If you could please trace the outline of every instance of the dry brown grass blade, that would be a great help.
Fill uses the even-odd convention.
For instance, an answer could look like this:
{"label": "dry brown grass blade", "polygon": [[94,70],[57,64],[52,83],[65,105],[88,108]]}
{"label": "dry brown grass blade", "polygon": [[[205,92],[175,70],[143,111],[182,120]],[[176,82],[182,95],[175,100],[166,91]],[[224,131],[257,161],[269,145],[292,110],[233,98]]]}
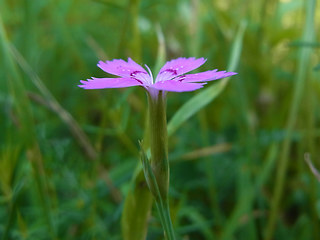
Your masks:
{"label": "dry brown grass blade", "polygon": [[37,94],[31,93],[28,94],[28,95],[30,99],[42,105],[47,107],[52,111],[57,114],[60,118],[69,128],[72,134],[75,138],[86,154],[91,160],[95,160],[96,159],[98,155],[97,153],[89,141],[87,137],[78,124],[74,119],[71,114],[64,109],[56,102],[50,101],[41,96]]}
{"label": "dry brown grass blade", "polygon": [[68,126],[72,134],[75,138],[84,151],[87,156],[92,160],[97,159],[98,155],[96,151],[91,144],[88,138],[79,125],[69,112],[64,109],[46,87],[41,80],[37,74],[33,71],[31,67],[17,49],[12,45],[10,49],[12,54],[12,55],[18,64],[29,77],[32,82],[38,89],[42,96],[37,95],[33,100],[37,100],[37,102],[42,104],[48,107],[59,116],[62,121]]}
{"label": "dry brown grass blade", "polygon": [[309,153],[305,153],[304,155],[304,159],[308,165],[311,171],[318,181],[320,182],[320,175],[319,171],[315,168],[311,160],[310,155]]}
{"label": "dry brown grass blade", "polygon": [[106,184],[110,191],[112,198],[114,202],[120,204],[122,201],[122,195],[119,189],[116,188],[111,179],[109,175],[109,172],[102,166],[100,167],[99,168],[100,178],[104,180]]}
{"label": "dry brown grass blade", "polygon": [[223,143],[219,144],[203,148],[187,153],[181,156],[181,160],[194,160],[199,158],[208,156],[212,155],[229,151],[231,148],[231,144],[227,143]]}

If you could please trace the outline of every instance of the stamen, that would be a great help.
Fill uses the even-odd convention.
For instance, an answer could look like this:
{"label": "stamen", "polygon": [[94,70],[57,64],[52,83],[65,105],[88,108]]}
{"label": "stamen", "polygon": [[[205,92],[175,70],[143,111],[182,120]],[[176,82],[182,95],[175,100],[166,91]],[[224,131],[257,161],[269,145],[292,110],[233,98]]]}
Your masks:
{"label": "stamen", "polygon": [[151,84],[154,84],[153,76],[151,71],[149,67],[145,64],[145,66],[147,69],[151,78],[151,82],[152,80]]}

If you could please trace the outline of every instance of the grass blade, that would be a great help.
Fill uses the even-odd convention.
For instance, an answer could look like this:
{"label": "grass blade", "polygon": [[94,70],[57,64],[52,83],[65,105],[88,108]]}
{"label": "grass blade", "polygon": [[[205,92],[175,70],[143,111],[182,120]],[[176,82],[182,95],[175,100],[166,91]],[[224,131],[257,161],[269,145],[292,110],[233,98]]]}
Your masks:
{"label": "grass blade", "polygon": [[[295,81],[292,103],[290,109],[289,114],[286,125],[286,136],[284,140],[281,154],[277,168],[277,172],[276,177],[275,184],[271,206],[270,214],[265,234],[265,239],[268,240],[273,239],[277,218],[280,214],[279,213],[279,209],[285,182],[289,159],[289,155],[291,147],[291,141],[293,134],[298,115],[300,104],[303,96],[303,92],[306,79],[306,75],[310,59],[311,49],[306,47],[300,49],[298,61],[298,69]],[[305,30],[303,34],[303,41],[308,42],[312,42],[314,37],[314,19],[316,7],[316,0],[310,0],[306,2],[306,8],[307,12],[306,15]]]}
{"label": "grass blade", "polygon": [[[218,83],[213,85],[210,87],[206,88],[192,98],[181,107],[175,114],[169,122],[167,127],[168,131],[168,136],[172,135],[180,126],[192,116],[199,111],[204,107],[215,99],[224,89],[228,82],[228,78],[222,80]],[[228,66],[228,71],[233,71],[236,69],[239,62],[242,48],[242,42],[246,26],[246,22],[242,21],[239,28],[234,41]]]}

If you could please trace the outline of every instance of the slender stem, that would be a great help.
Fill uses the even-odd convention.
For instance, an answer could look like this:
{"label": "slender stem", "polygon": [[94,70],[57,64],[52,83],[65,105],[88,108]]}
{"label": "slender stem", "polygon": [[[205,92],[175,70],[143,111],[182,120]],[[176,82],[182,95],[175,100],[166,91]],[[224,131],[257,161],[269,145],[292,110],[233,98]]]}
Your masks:
{"label": "slender stem", "polygon": [[144,157],[145,170],[145,174],[150,190],[155,198],[158,211],[160,216],[160,220],[164,230],[166,239],[171,240],[175,240],[174,232],[170,214],[168,197],[169,181],[169,163],[167,149],[167,132],[166,109],[166,104],[165,93],[161,91],[152,94],[148,92],[149,114],[149,127],[151,155],[151,159],[150,166],[148,161]]}
{"label": "slender stem", "polygon": [[169,206],[169,202],[167,198],[164,203],[164,214],[166,218],[167,224],[168,229],[167,230],[168,239],[171,240],[175,240],[175,236],[173,226],[171,219]]}
{"label": "slender stem", "polygon": [[170,214],[169,203],[168,199],[167,199],[164,201],[163,202],[161,198],[156,201],[156,205],[160,216],[160,220],[163,227],[165,233],[166,239],[171,240],[175,240],[175,236]]}
{"label": "slender stem", "polygon": [[163,204],[157,201],[156,200],[156,204],[158,212],[160,217],[160,221],[164,231],[166,237],[166,239],[171,240],[173,239],[170,236],[169,226],[167,220],[167,219],[164,213],[165,213],[163,206]]}
{"label": "slender stem", "polygon": [[168,198],[162,198],[161,195],[157,181],[150,164],[144,151],[141,148],[141,157],[143,168],[143,169],[148,186],[156,201],[156,205],[160,216],[160,220],[163,227],[165,233],[166,239],[171,240],[175,240],[172,222],[170,216],[169,203]]}
{"label": "slender stem", "polygon": [[160,91],[156,94],[152,95],[148,93],[149,113],[149,128],[151,155],[151,167],[156,179],[160,192],[161,198],[164,199],[167,197],[169,185],[169,165],[167,149],[167,132],[166,109],[166,105],[165,92]]}

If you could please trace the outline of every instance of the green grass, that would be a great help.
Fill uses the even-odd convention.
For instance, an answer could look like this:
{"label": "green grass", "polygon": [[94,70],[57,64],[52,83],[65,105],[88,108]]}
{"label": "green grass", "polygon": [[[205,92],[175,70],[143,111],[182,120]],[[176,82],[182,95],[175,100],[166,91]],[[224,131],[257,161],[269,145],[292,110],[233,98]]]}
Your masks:
{"label": "green grass", "polygon": [[320,169],[319,158],[320,87],[319,82],[319,42],[320,12],[315,0],[267,1],[198,1],[176,0],[154,1],[140,0],[18,1],[0,0],[0,226],[0,239],[55,239],[78,240],[123,239],[121,226],[122,210],[129,207],[133,223],[139,213],[148,219],[147,240],[162,239],[162,228],[154,206],[151,216],[145,215],[149,208],[149,197],[146,187],[139,192],[145,199],[144,205],[134,209],[131,193],[139,180],[139,141],[145,137],[147,98],[142,88],[85,91],[77,87],[80,79],[106,76],[95,66],[98,60],[129,57],[156,70],[167,60],[181,56],[206,57],[208,62],[199,70],[219,69],[239,72],[232,78],[208,84],[205,88],[192,93],[169,93],[167,110],[169,143],[169,155],[171,165],[170,207],[177,239],[222,240],[242,239],[246,240],[271,239],[320,239],[320,185],[304,161],[304,153],[309,152],[315,168]]}

